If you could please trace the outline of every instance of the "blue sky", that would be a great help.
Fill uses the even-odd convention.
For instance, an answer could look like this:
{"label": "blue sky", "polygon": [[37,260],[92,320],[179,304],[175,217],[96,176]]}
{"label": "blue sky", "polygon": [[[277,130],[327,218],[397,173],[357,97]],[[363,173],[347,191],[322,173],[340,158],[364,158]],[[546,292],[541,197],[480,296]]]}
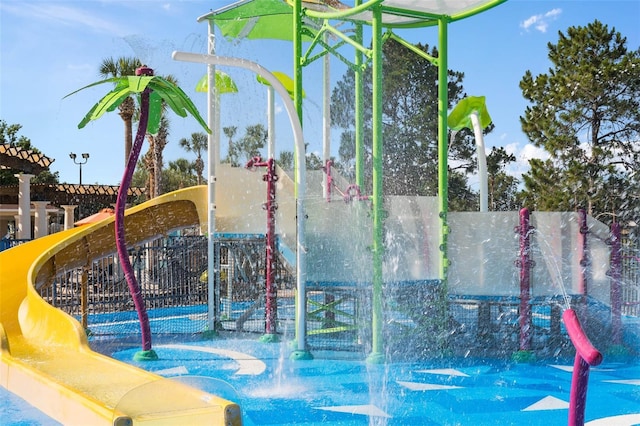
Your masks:
{"label": "blue sky", "polygon": [[[206,117],[206,96],[192,90],[205,72],[205,65],[178,62],[171,60],[171,52],[177,50],[205,53],[207,24],[196,22],[197,17],[231,3],[226,0],[71,0],[0,0],[0,118],[11,124],[22,124],[21,135],[28,137],[37,148],[56,160],[50,168],[60,173],[61,182],[78,183],[78,168],[69,157],[70,152],[91,154],[89,161],[83,168],[83,183],[118,184],[123,172],[123,124],[117,113],[111,113],[79,130],[77,124],[91,107],[110,88],[98,86],[62,100],[66,94],[100,79],[97,67],[106,57],[137,56],[161,75],[173,74]],[[517,85],[527,69],[537,74],[548,71],[547,42],[557,42],[558,32],[573,26],[584,26],[597,19],[627,36],[629,50],[640,47],[640,0],[584,1],[511,0],[483,14],[451,24],[449,30],[449,68],[465,73],[464,88],[469,95],[486,96],[488,109],[497,128],[485,140],[488,150],[493,146],[503,146],[520,160],[510,171],[516,175],[526,169],[526,159],[543,154],[528,144],[518,120],[527,105]],[[246,125],[266,122],[266,90],[248,72],[237,69],[225,69],[239,85],[240,93],[222,96],[222,126],[237,126],[241,135]],[[218,38],[218,54],[251,59],[273,71],[291,72],[292,44],[280,41],[253,41],[231,42]],[[304,70],[304,88],[307,95],[304,108],[305,140],[313,151],[321,152],[321,70],[319,62]],[[178,147],[178,140],[201,130],[192,118],[185,119],[172,115],[170,141],[165,151],[165,162],[181,157],[194,158]],[[292,135],[282,107],[278,104],[277,149],[293,150]],[[409,41],[437,45],[437,29],[430,28],[397,32]],[[340,61],[332,61],[332,81],[337,81],[345,71]],[[227,151],[223,136],[222,152]],[[337,154],[337,142],[331,150]]]}

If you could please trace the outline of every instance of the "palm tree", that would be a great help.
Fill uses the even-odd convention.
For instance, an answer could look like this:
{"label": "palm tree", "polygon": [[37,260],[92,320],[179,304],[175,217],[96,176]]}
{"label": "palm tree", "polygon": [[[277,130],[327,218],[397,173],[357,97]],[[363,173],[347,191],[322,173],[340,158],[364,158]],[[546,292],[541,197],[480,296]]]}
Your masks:
{"label": "palm tree", "polygon": [[[136,69],[142,66],[141,62],[136,58],[121,57],[117,59],[111,57],[103,60],[99,68],[99,73],[102,78],[117,78],[135,74]],[[119,114],[124,122],[125,152],[124,162],[126,166],[132,147],[133,139],[132,123],[136,110],[136,104],[133,97],[127,96],[118,106]]]}
{"label": "palm tree", "polygon": [[[148,134],[147,138],[149,142],[149,149],[145,157],[145,165],[149,172],[149,180],[148,184],[149,194],[149,198],[153,198],[164,193],[163,188],[162,176],[163,164],[163,151],[168,142],[169,130],[169,121],[165,115],[167,108],[166,102],[162,101],[161,109],[162,115],[158,132],[155,134]],[[168,75],[163,78],[177,87],[178,83],[177,78],[171,75]]]}
{"label": "palm tree", "polygon": [[[227,127],[223,127],[223,133],[227,136],[229,141],[228,146],[228,150],[231,151],[233,144],[233,138],[237,132],[237,127],[235,126],[229,126]],[[232,163],[231,158],[232,157],[228,153],[227,157],[221,162],[229,163]]]}
{"label": "palm tree", "polygon": [[165,117],[163,112],[160,123],[160,126],[157,134],[148,134],[147,139],[149,142],[149,148],[143,159],[145,167],[148,173],[148,179],[147,184],[148,194],[150,199],[158,196],[163,193],[162,171],[163,169],[163,150],[168,142],[169,128],[169,120]]}
{"label": "palm tree", "polygon": [[207,135],[201,132],[192,133],[190,140],[183,138],[179,141],[180,146],[188,152],[192,152],[196,154],[195,168],[197,175],[197,181],[200,186],[203,180],[204,162],[202,159],[202,152],[207,149],[208,145]]}
{"label": "palm tree", "polygon": [[141,330],[143,351],[137,353],[134,359],[138,360],[157,359],[157,354],[152,350],[149,320],[143,297],[128,255],[125,237],[124,214],[127,195],[144,140],[147,133],[155,134],[159,131],[162,112],[162,100],[165,100],[174,112],[182,117],[186,117],[189,112],[206,131],[211,132],[205,122],[199,114],[194,104],[181,89],[161,77],[153,75],[153,70],[145,66],[135,69],[135,76],[124,76],[111,78],[88,85],[64,97],[65,98],[84,89],[105,83],[116,83],[115,88],[96,103],[77,126],[82,129],[88,122],[100,118],[106,111],[112,111],[133,94],[140,94],[140,117],[135,140],[125,168],[124,173],[117,197],[115,219],[116,246],[119,258],[139,319]]}
{"label": "palm tree", "polygon": [[194,175],[194,164],[185,158],[179,158],[174,161],[170,161],[167,168],[164,172],[166,185],[168,189],[175,190],[195,185],[196,183]]}

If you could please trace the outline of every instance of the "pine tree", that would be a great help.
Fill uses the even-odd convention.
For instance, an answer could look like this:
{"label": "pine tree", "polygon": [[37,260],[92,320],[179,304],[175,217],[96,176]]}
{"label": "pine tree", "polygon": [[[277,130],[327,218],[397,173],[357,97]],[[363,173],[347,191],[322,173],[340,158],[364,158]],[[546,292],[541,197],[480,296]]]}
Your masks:
{"label": "pine tree", "polygon": [[[384,193],[388,195],[437,195],[438,156],[437,151],[438,72],[435,66],[393,40],[387,40],[383,47],[383,137]],[[354,73],[350,68],[337,84],[332,94],[331,119],[333,126],[341,129],[339,155],[339,169],[353,172],[355,153],[354,128],[355,119],[354,92]],[[471,209],[478,204],[473,200],[478,197],[468,187],[466,175],[476,167],[474,156],[475,150],[472,132],[461,132],[450,146],[449,157],[451,161],[449,192],[450,199],[457,198],[449,207],[459,209]],[[365,152],[363,156],[365,175],[365,181],[371,179],[371,129],[372,125],[371,98],[372,89],[371,74],[369,69],[364,75],[363,135]],[[464,73],[449,71],[449,108],[464,96],[462,84]],[[416,47],[434,57],[438,56],[437,49],[418,43]]]}
{"label": "pine tree", "polygon": [[523,177],[525,184],[524,197],[533,208],[549,210],[573,210],[584,206],[591,215],[610,212],[631,219],[638,205],[625,200],[628,189],[639,184],[636,172],[640,165],[640,49],[628,51],[626,37],[597,20],[585,27],[570,27],[566,33],[559,32],[559,41],[555,44],[548,43],[548,56],[552,65],[548,72],[534,77],[528,70],[520,82],[523,95],[532,105],[527,107],[521,121],[523,130],[534,145],[545,149],[551,155],[548,161],[535,160],[530,163],[532,170]]}

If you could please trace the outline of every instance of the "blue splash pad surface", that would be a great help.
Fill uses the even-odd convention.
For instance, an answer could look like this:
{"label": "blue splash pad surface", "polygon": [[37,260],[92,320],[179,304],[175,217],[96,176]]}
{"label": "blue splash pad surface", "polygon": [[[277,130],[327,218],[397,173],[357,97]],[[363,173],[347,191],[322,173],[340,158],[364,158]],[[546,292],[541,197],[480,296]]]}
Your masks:
{"label": "blue splash pad surface", "polygon": [[21,398],[10,392],[3,387],[0,387],[0,425],[23,426],[38,426],[43,425],[50,426],[59,425],[61,424],[45,415]]}
{"label": "blue splash pad surface", "polygon": [[[159,343],[153,345],[160,359],[141,363],[132,360],[139,347],[128,342],[125,346],[109,345],[109,352],[114,358],[154,372],[167,379],[180,381],[240,403],[246,425],[298,425],[302,426],[363,425],[561,425],[567,422],[572,360],[527,365],[493,360],[472,359],[374,365],[364,361],[344,358],[354,354],[336,353],[314,353],[316,359],[309,361],[291,361],[288,357],[291,351],[287,343],[264,343],[253,340],[221,340]],[[586,425],[628,426],[640,424],[640,364],[636,358],[626,363],[605,362],[600,366],[591,370],[587,400]],[[18,397],[0,387],[0,425],[59,425]]]}
{"label": "blue splash pad surface", "polygon": [[[344,353],[318,353],[315,360],[294,362],[288,358],[291,350],[287,343],[264,343],[253,340],[221,340],[154,345],[160,360],[140,363],[132,361],[137,348],[120,350],[111,354],[114,358],[154,372],[171,380],[190,381],[193,385],[239,403],[242,407],[245,423],[249,425],[482,425],[559,425],[567,423],[572,360],[553,363],[521,364],[492,360],[450,360],[439,362],[392,363],[374,366],[362,360],[334,358]],[[616,421],[609,419],[604,425],[640,425],[640,365],[635,359],[633,363],[608,363],[591,370],[587,401],[586,422],[624,415],[628,417]]]}

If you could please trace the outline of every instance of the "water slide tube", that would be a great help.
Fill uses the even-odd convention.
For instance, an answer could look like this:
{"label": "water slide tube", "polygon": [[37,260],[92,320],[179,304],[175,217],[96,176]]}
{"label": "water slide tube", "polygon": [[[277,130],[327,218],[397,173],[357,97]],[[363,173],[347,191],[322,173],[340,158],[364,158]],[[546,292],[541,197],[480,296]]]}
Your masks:
{"label": "water slide tube", "polygon": [[[0,384],[52,418],[65,425],[152,425],[185,424],[242,425],[239,406],[226,400],[99,354],[90,349],[85,332],[78,321],[44,301],[38,294],[38,289],[49,286],[60,271],[90,265],[93,260],[111,253],[115,250],[113,217],[92,225],[71,229],[34,240],[0,253]],[[200,186],[169,193],[126,211],[126,231],[129,244],[137,244],[160,236],[172,230],[197,225],[206,231],[206,186]]]}

